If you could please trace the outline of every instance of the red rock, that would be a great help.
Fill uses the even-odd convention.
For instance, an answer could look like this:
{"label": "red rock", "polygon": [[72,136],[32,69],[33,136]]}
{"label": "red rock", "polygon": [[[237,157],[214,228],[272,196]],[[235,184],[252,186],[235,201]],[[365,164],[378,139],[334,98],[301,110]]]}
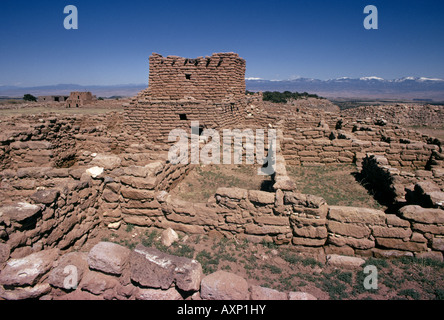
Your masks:
{"label": "red rock", "polygon": [[203,278],[201,284],[201,298],[204,300],[248,300],[250,296],[249,291],[248,285],[247,281],[243,278],[234,274],[223,271],[218,271]]}

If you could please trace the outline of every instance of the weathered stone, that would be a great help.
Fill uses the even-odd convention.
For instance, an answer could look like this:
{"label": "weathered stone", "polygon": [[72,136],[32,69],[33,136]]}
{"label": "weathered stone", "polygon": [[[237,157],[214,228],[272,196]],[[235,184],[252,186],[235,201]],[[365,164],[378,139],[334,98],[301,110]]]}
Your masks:
{"label": "weathered stone", "polygon": [[444,225],[439,225],[441,226],[429,224],[413,223],[412,226],[412,230],[416,230],[421,232],[424,233],[429,233],[437,235],[444,235]]}
{"label": "weathered stone", "polygon": [[118,155],[113,155],[97,154],[97,156],[91,161],[91,165],[93,165],[99,167],[103,167],[104,169],[111,170],[120,167],[121,163],[121,159]]}
{"label": "weathered stone", "polygon": [[372,251],[374,255],[375,258],[388,258],[388,259],[392,258],[409,257],[413,257],[413,253],[411,252],[406,251],[390,250],[384,250],[377,248],[373,248]]}
{"label": "weathered stone", "polygon": [[178,240],[179,240],[179,236],[178,235],[173,229],[169,228],[165,230],[164,230],[161,235],[161,241],[163,245],[168,247]]}
{"label": "weathered stone", "polygon": [[121,221],[116,221],[118,222],[110,223],[106,226],[110,229],[114,230],[118,230],[121,225]]}
{"label": "weathered stone", "polygon": [[139,189],[154,189],[156,185],[156,179],[151,177],[149,178],[144,178],[129,176],[124,176],[120,178],[120,179],[123,184],[128,185],[134,188]]}
{"label": "weathered stone", "polygon": [[412,233],[411,229],[407,229],[394,227],[372,226],[371,229],[372,229],[372,233],[374,237],[393,238],[409,238],[413,234]]}
{"label": "weathered stone", "polygon": [[266,215],[262,215],[260,216],[254,217],[255,222],[259,224],[276,225],[285,226],[289,225],[289,221],[288,217],[282,216]]}
{"label": "weathered stone", "polygon": [[119,202],[119,196],[118,194],[108,190],[104,190],[104,191],[102,195],[103,199],[108,202],[112,203],[113,202]]}
{"label": "weathered stone", "polygon": [[288,300],[316,300],[318,299],[314,296],[308,293],[304,292],[289,292],[288,296],[289,296]]}
{"label": "weathered stone", "polygon": [[364,238],[360,239],[350,237],[342,236],[335,236],[329,235],[328,240],[328,242],[337,246],[342,246],[346,245],[356,249],[362,249],[360,250],[370,249],[374,247],[376,243],[372,240]]}
{"label": "weathered stone", "polygon": [[250,287],[251,295],[251,300],[288,300],[287,294],[276,290],[264,287],[258,286],[254,286],[254,285]]}
{"label": "weathered stone", "polygon": [[403,241],[402,239],[390,238],[376,238],[376,244],[381,247],[385,248],[401,250],[410,251],[414,252],[425,251],[427,250],[427,246],[425,243],[421,243],[409,241]]}
{"label": "weathered stone", "polygon": [[127,263],[130,253],[129,249],[114,243],[106,242],[100,242],[91,249],[89,253],[87,258],[90,268],[111,274],[121,274]]}
{"label": "weathered stone", "polygon": [[203,278],[201,284],[201,298],[205,300],[248,300],[250,296],[249,289],[247,281],[243,278],[237,275],[223,271],[218,271]]}
{"label": "weathered stone", "polygon": [[299,237],[315,238],[322,239],[326,238],[328,234],[327,229],[325,226],[321,226],[317,227],[313,226],[303,226],[301,227],[293,226],[293,234]]}
{"label": "weathered stone", "polygon": [[245,233],[258,235],[275,234],[285,234],[289,232],[291,232],[290,226],[283,226],[267,225],[261,226],[251,223],[246,225],[245,226]]}
{"label": "weathered stone", "polygon": [[330,232],[336,233],[341,235],[350,236],[356,238],[367,238],[370,234],[371,232],[369,228],[365,226],[360,226],[355,224],[349,223],[342,223],[332,220],[330,220],[327,225]]}
{"label": "weathered stone", "polygon": [[329,218],[337,221],[351,223],[361,223],[377,225],[384,225],[386,217],[385,218],[385,213],[379,210],[367,208],[346,207],[342,206],[329,206]]}
{"label": "weathered stone", "polygon": [[390,226],[397,227],[402,227],[409,228],[410,226],[410,222],[406,220],[402,219],[394,214],[386,214],[386,224]]}
{"label": "weathered stone", "polygon": [[48,278],[48,282],[54,287],[63,288],[67,290],[70,289],[76,289],[79,283],[82,279],[84,272],[88,269],[87,254],[82,252],[72,252],[64,255],[57,261],[57,266],[51,270]]}
{"label": "weathered stone", "polygon": [[248,198],[247,197],[247,190],[238,188],[218,188],[216,191],[216,195],[218,195],[222,197],[226,197],[232,199],[240,200]]}
{"label": "weathered stone", "polygon": [[400,214],[406,219],[421,223],[430,224],[444,224],[444,210],[440,209],[427,208],[423,208],[417,205],[409,205],[403,207],[399,210]]}
{"label": "weathered stone", "polygon": [[25,202],[19,202],[6,206],[0,207],[0,221],[6,218],[12,221],[22,222],[27,219],[32,217],[41,212],[41,207],[37,205],[30,204]]}
{"label": "weathered stone", "polygon": [[444,253],[444,238],[440,238],[434,237],[432,241],[432,247],[434,250],[443,251]]}
{"label": "weathered stone", "polygon": [[88,271],[84,276],[79,286],[81,289],[87,291],[96,295],[103,294],[107,290],[115,288],[119,283],[118,279],[115,277],[98,272]]}
{"label": "weathered stone", "polygon": [[41,283],[43,284],[38,284],[32,287],[20,287],[13,290],[6,290],[0,285],[0,298],[7,300],[17,300],[34,299],[38,298],[47,293],[51,291],[51,286],[46,283]]}
{"label": "weathered stone", "polygon": [[139,300],[170,300],[168,301],[175,300],[183,300],[183,299],[179,292],[178,292],[174,287],[167,290],[153,289],[139,289],[136,295],[136,299]]}
{"label": "weathered stone", "polygon": [[104,169],[103,167],[99,167],[95,166],[97,167],[93,167],[86,170],[86,174],[87,174],[93,178],[97,178],[98,177],[103,173]]}
{"label": "weathered stone", "polygon": [[122,187],[121,189],[121,193],[124,198],[135,200],[153,200],[155,197],[155,192],[150,190],[144,190],[134,189],[130,187]]}
{"label": "weathered stone", "polygon": [[288,179],[282,179],[278,181],[273,185],[273,189],[276,190],[288,191],[292,191],[296,190],[296,185],[292,180]]}
{"label": "weathered stone", "polygon": [[329,255],[327,255],[327,263],[330,265],[340,267],[347,267],[356,268],[362,266],[365,262],[365,260],[361,258],[355,257],[345,256],[333,254]]}
{"label": "weathered stone", "polygon": [[263,191],[255,190],[249,190],[248,193],[248,199],[252,202],[260,204],[274,204],[275,200],[275,194],[273,193]]}
{"label": "weathered stone", "polygon": [[10,259],[0,274],[0,284],[14,286],[30,286],[35,285],[40,278],[50,270],[54,262],[59,256],[59,249],[49,249],[51,250],[46,250],[35,253],[20,259]]}
{"label": "weathered stone", "polygon": [[131,252],[130,260],[131,272],[131,279],[143,286],[154,288],[168,289],[174,282],[180,290],[188,291],[198,291],[202,274],[202,267],[197,261],[182,257],[178,257],[167,254],[153,248],[147,248],[139,244],[135,250]]}
{"label": "weathered stone", "polygon": [[321,246],[325,244],[326,240],[327,239],[316,239],[301,237],[294,237],[292,238],[292,242],[294,245],[311,246]]}
{"label": "weathered stone", "polygon": [[1,268],[2,264],[8,260],[10,255],[10,247],[8,244],[4,243],[0,243],[0,266]]}
{"label": "weathered stone", "polygon": [[58,190],[52,189],[43,189],[45,190],[40,190],[35,193],[32,196],[31,194],[31,198],[35,203],[39,203],[48,205],[54,203],[57,199],[60,193]]}

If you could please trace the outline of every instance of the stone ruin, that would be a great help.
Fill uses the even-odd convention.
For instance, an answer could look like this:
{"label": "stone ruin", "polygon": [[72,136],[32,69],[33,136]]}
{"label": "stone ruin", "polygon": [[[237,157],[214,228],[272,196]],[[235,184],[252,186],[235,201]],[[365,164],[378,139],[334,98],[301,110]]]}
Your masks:
{"label": "stone ruin", "polygon": [[150,68],[148,89],[141,92],[125,108],[125,119],[127,126],[135,132],[140,132],[153,141],[164,143],[168,142],[168,135],[171,130],[178,128],[188,129],[190,121],[196,120],[200,122],[201,128],[210,128],[217,129],[226,127],[241,122],[245,115],[246,101],[245,71],[246,61],[234,53],[220,53],[214,54],[210,57],[189,59],[173,56],[164,57],[154,53],[149,60]]}
{"label": "stone ruin", "polygon": [[66,106],[69,108],[73,107],[77,108],[90,104],[95,101],[96,101],[96,97],[91,94],[93,93],[89,92],[71,92],[69,97],[67,98],[69,99],[65,99],[66,103]]}
{"label": "stone ruin", "polygon": [[[335,112],[267,104],[262,102],[259,95],[246,96],[244,80],[245,61],[231,53],[193,60],[175,57],[164,58],[155,54],[150,59],[150,86],[125,106],[125,112],[93,116],[22,115],[3,120],[0,136],[0,267],[0,297],[7,299],[38,298],[170,299],[191,297],[212,298],[232,297],[213,291],[209,294],[199,265],[191,260],[169,257],[174,268],[167,270],[146,257],[159,254],[141,246],[132,251],[120,246],[100,242],[87,253],[81,252],[86,243],[95,242],[100,230],[114,230],[128,224],[144,227],[169,228],[188,234],[215,234],[258,242],[267,241],[290,246],[295,250],[325,262],[350,258],[415,256],[443,260],[444,243],[444,157],[441,140],[379,119],[361,119]],[[268,190],[248,190],[222,187],[205,203],[191,203],[174,197],[169,193],[196,165],[188,164],[172,165],[167,158],[168,144],[163,136],[176,126],[189,129],[191,120],[198,120],[205,128],[275,128],[278,133],[276,170]],[[323,166],[354,163],[369,186],[387,207],[387,211],[358,207],[333,206],[317,195],[301,194],[286,172],[286,165]],[[72,263],[82,271],[79,288],[66,291],[61,287],[61,268]],[[253,298],[253,292],[264,292],[263,288],[253,288],[245,283],[242,298]],[[267,292],[282,299],[300,296],[294,293]],[[220,272],[212,278],[233,279]],[[141,274],[139,270],[158,270],[153,274]],[[179,266],[187,266],[185,274],[178,274]],[[36,268],[26,269],[27,264],[32,264]]]}

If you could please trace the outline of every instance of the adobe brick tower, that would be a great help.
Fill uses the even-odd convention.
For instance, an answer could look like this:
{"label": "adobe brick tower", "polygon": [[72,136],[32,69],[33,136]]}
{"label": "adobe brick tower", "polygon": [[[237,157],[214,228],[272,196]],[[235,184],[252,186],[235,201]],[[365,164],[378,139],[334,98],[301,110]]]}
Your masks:
{"label": "adobe brick tower", "polygon": [[190,59],[174,56],[164,57],[154,52],[149,59],[149,87],[139,93],[125,109],[125,119],[127,126],[136,131],[144,133],[149,139],[155,142],[166,142],[170,131],[177,128],[189,130],[191,121],[199,121],[201,128],[211,128],[215,129],[236,124],[243,120],[246,104],[245,87],[245,74],[246,62],[235,53],[216,53],[209,57],[199,57],[195,59]]}

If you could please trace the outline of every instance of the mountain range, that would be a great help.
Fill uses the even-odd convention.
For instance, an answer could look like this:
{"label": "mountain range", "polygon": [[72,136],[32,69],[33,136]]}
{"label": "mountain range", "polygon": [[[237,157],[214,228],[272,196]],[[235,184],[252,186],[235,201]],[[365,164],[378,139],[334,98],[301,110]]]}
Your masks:
{"label": "mountain range", "polygon": [[334,79],[322,80],[307,78],[300,78],[288,80],[264,80],[256,78],[246,78],[247,89],[251,91],[293,91],[314,93],[329,98],[355,98],[388,99],[414,99],[427,100],[444,101],[444,79],[417,77],[407,77],[391,80],[387,80],[379,77],[371,76],[372,77],[351,78],[345,77]]}
{"label": "mountain range", "polygon": [[[258,78],[246,78],[246,86],[248,91],[292,91],[313,93],[328,98],[358,98],[381,99],[399,99],[444,101],[444,79],[417,77],[407,77],[391,80],[387,80],[379,77],[371,76],[370,77],[352,78],[344,77],[335,79],[323,80],[308,78],[299,78],[288,80],[266,80]],[[23,97],[24,94],[29,93],[35,96],[46,95],[68,95],[72,91],[90,91],[98,97],[123,96],[133,96],[142,90],[147,89],[147,84],[98,85],[92,85],[88,86],[71,84],[61,84],[57,85],[40,86],[32,87],[6,86],[0,86],[0,97]]]}

